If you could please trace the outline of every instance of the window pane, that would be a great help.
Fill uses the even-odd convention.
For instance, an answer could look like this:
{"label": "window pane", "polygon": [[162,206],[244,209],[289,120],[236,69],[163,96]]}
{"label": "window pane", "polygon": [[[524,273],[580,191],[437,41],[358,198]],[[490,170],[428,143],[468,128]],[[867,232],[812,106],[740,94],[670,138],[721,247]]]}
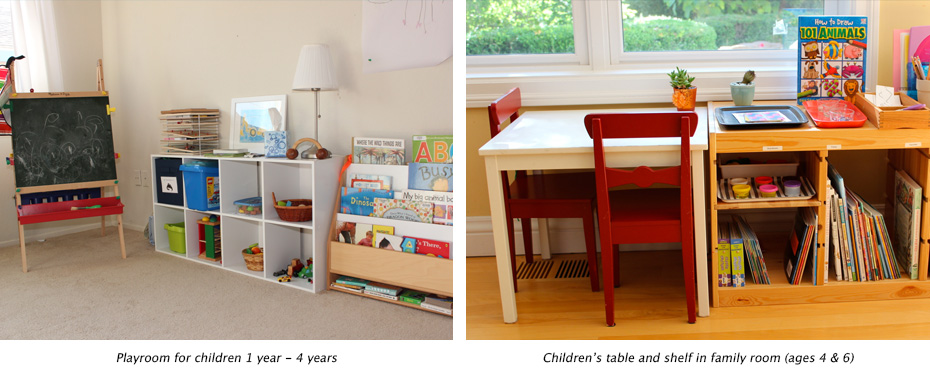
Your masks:
{"label": "window pane", "polygon": [[466,54],[471,56],[480,55],[545,54],[573,54],[575,50],[571,0],[467,0],[466,39]]}
{"label": "window pane", "polygon": [[797,49],[798,16],[823,14],[824,0],[622,0],[623,51],[628,52],[667,51],[695,51],[753,49]]}

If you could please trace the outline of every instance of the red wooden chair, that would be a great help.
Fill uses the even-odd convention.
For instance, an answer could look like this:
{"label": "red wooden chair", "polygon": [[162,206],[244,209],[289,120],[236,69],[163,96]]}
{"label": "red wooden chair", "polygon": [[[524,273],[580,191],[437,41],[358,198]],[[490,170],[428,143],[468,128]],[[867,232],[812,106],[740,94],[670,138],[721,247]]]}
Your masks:
{"label": "red wooden chair", "polygon": [[[582,218],[589,272],[592,291],[599,291],[593,210],[595,206],[594,174],[590,172],[533,175],[529,175],[524,171],[517,171],[512,183],[506,171],[502,171],[501,176],[503,183],[504,202],[514,287],[517,291],[517,277],[513,218],[521,218],[526,260],[527,264],[533,262],[532,232],[531,218]],[[518,118],[521,105],[520,88],[515,88],[489,105],[490,126],[492,139],[500,132],[502,123],[509,119],[511,123]]]}
{"label": "red wooden chair", "polygon": [[[695,301],[695,274],[690,155],[690,138],[697,128],[697,115],[692,112],[666,112],[662,113],[634,113],[590,114],[585,117],[586,131],[593,138],[599,223],[602,248],[607,249],[623,244],[681,242],[688,316],[688,323],[696,322]],[[643,165],[631,171],[609,168],[605,164],[604,139],[619,138],[649,138],[654,137],[681,137],[681,162],[679,166],[655,170]],[[607,326],[614,326],[614,289],[604,288]],[[604,279],[608,279],[614,276],[613,261],[614,251],[602,251]],[[611,187],[634,184],[641,188],[648,187],[656,183],[675,185],[679,188],[634,189],[608,191]]]}

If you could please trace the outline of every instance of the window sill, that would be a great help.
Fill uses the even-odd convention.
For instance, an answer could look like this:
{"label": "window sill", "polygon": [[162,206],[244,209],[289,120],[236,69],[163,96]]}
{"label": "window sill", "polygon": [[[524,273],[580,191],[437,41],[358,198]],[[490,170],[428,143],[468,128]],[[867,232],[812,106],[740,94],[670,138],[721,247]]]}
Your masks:
{"label": "window sill", "polygon": [[[625,66],[622,70],[604,71],[581,70],[574,67],[546,71],[496,72],[487,71],[471,72],[466,75],[466,98],[468,107],[485,107],[512,88],[520,86],[523,106],[582,105],[634,103],[671,103],[671,92],[667,74],[670,70],[644,66]],[[697,101],[730,100],[729,83],[740,80],[745,70],[688,62],[688,73],[695,77],[694,84],[698,89]],[[797,68],[794,62],[754,69],[757,73],[756,86],[756,98],[762,100],[782,100],[796,98]]]}

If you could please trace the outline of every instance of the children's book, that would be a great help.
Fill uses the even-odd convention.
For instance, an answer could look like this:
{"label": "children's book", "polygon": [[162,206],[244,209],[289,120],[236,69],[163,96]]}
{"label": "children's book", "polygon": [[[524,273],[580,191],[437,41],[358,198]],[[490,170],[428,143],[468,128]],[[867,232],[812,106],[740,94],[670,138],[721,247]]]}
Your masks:
{"label": "children's book", "polygon": [[382,249],[389,250],[402,251],[402,245],[403,237],[397,236],[396,235],[380,234],[376,243],[375,242],[375,247]]}
{"label": "children's book", "polygon": [[814,238],[814,231],[817,224],[816,219],[816,214],[809,208],[802,208],[796,215],[793,229],[790,235],[785,254],[785,261],[786,273],[789,283],[793,285],[799,285],[807,262],[811,247],[816,247],[816,241]]}
{"label": "children's book", "polygon": [[441,241],[427,239],[417,238],[416,249],[416,253],[426,255],[447,259],[451,259],[450,248],[450,243]]}
{"label": "children's book", "polygon": [[453,164],[429,163],[410,163],[408,166],[408,189],[434,191],[449,192],[453,191]]}
{"label": "children's book", "polygon": [[413,148],[414,156],[412,161],[418,163],[445,163],[449,164],[453,163],[453,135],[415,135],[413,138]]}
{"label": "children's book", "polygon": [[718,287],[729,287],[731,283],[730,247],[729,232],[729,222],[720,222],[718,225],[718,243],[717,247],[718,261]]}
{"label": "children's book", "polygon": [[919,236],[921,212],[922,187],[902,170],[896,170],[895,175],[895,191],[894,225],[895,229],[894,240],[894,247],[899,263],[903,265],[911,279],[917,279],[918,275],[919,247],[920,240]]}
{"label": "children's book", "polygon": [[365,174],[353,174],[349,176],[349,187],[388,190],[392,190],[391,184],[392,182],[392,176],[375,175]]}
{"label": "children's book", "polygon": [[408,253],[416,253],[416,248],[417,240],[416,238],[408,237],[404,237],[402,243],[402,251]]}
{"label": "children's book", "polygon": [[363,293],[381,298],[392,300],[398,300],[398,298],[396,295],[392,295],[371,290],[366,287],[366,288],[363,292]]}
{"label": "children's book", "polygon": [[398,199],[374,198],[372,216],[391,219],[417,222],[428,223],[432,223],[433,211],[432,203],[420,202]]}
{"label": "children's book", "polygon": [[371,138],[353,137],[353,162],[360,164],[402,165],[406,163],[404,139]]}
{"label": "children's book", "polygon": [[375,244],[379,243],[385,235],[394,235],[394,227],[381,225],[373,225],[372,228],[374,233],[374,237],[373,242],[370,246],[375,247]]}
{"label": "children's book", "polygon": [[364,288],[360,287],[353,286],[334,282],[330,285],[334,288],[360,294],[364,292]]}
{"label": "children's book", "polygon": [[400,295],[398,296],[400,301],[416,305],[420,305],[428,294],[423,292],[416,291],[407,289],[402,291]]}
{"label": "children's book", "polygon": [[401,292],[402,288],[401,288],[386,284],[377,282],[371,282],[365,286],[365,290],[370,290],[381,293],[388,294],[393,296],[397,296]]}
{"label": "children's book", "polygon": [[395,196],[399,195],[399,199],[411,201],[425,202],[433,204],[433,218],[432,222],[436,224],[453,225],[452,217],[453,209],[453,192],[439,192],[419,190],[407,190],[397,192],[396,191]]}
{"label": "children's book", "polygon": [[799,104],[811,100],[830,98],[844,98],[852,102],[856,92],[865,92],[865,73],[867,69],[868,19],[862,16],[798,16],[799,32],[797,98]]}
{"label": "children's book", "polygon": [[374,205],[375,199],[383,198],[390,199],[394,198],[394,192],[390,190],[370,189],[343,187],[341,191],[340,212],[342,213],[365,216],[371,216],[374,211]]}
{"label": "children's book", "polygon": [[352,286],[357,286],[362,287],[366,286],[369,282],[368,280],[346,276],[340,276],[335,282],[338,284],[342,284]]}
{"label": "children's book", "polygon": [[354,244],[362,246],[372,247],[374,242],[375,234],[372,224],[358,223],[355,228]]}
{"label": "children's book", "polygon": [[424,300],[420,305],[421,307],[451,315],[452,313],[452,298],[444,298],[436,296],[427,296]]}
{"label": "children's book", "polygon": [[736,223],[730,223],[730,247],[731,269],[731,281],[730,286],[735,287],[745,287],[745,264],[743,239]]}
{"label": "children's book", "polygon": [[335,236],[334,241],[344,243],[355,244],[355,233],[356,223],[352,222],[348,222],[338,221],[336,225]]}

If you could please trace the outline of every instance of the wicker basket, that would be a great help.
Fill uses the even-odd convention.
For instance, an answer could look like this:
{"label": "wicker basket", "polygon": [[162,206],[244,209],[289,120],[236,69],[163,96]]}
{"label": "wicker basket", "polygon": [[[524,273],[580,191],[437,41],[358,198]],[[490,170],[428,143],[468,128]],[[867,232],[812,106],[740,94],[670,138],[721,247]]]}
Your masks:
{"label": "wicker basket", "polygon": [[264,271],[263,262],[263,258],[264,252],[257,254],[250,254],[246,252],[249,249],[243,249],[242,253],[246,266],[248,270],[257,271]]}
{"label": "wicker basket", "polygon": [[[282,201],[287,202],[291,202],[291,206],[281,206],[279,205],[274,193],[272,193],[274,203],[274,207],[280,219],[284,221],[293,222],[300,222],[312,220],[312,200],[308,199],[287,199]],[[303,204],[305,206],[299,206]]]}

